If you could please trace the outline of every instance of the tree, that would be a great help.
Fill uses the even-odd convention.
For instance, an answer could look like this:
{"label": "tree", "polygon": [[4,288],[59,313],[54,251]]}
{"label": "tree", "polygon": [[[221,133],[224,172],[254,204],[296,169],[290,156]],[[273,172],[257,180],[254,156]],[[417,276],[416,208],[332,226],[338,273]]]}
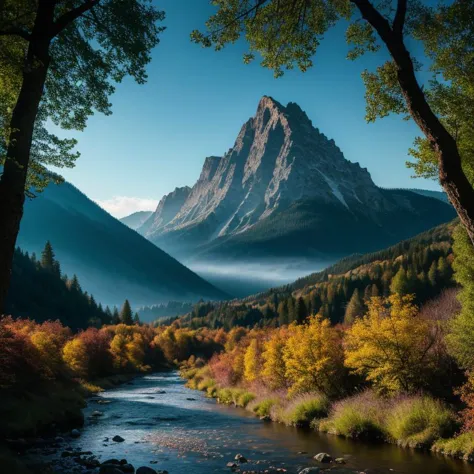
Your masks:
{"label": "tree", "polygon": [[311,391],[320,391],[327,395],[336,395],[341,393],[341,380],[343,365],[343,350],[339,334],[335,328],[331,327],[330,321],[319,316],[315,316],[308,319],[308,325],[291,325],[289,335],[286,342],[283,354],[286,368],[286,376],[291,384],[291,393],[301,393]]}
{"label": "tree", "polygon": [[282,388],[286,388],[287,384],[286,373],[286,368],[284,360],[284,354],[286,329],[281,329],[272,333],[270,339],[264,343],[264,350],[262,355],[263,361],[263,367],[262,374],[266,380],[269,386],[273,390],[277,390]]}
{"label": "tree", "polygon": [[351,298],[346,308],[344,319],[344,324],[350,325],[354,322],[356,318],[363,316],[365,309],[364,303],[362,301],[359,294],[359,290],[356,288],[353,293]]}
{"label": "tree", "polygon": [[245,352],[244,359],[244,376],[245,380],[249,382],[253,382],[259,378],[260,372],[260,359],[261,351],[259,345],[259,341],[255,338],[251,340],[251,341]]}
{"label": "tree", "polygon": [[128,300],[125,300],[120,313],[120,320],[123,324],[128,325],[133,325],[134,323],[132,313],[131,306]]}
{"label": "tree", "polygon": [[302,324],[305,320],[308,315],[306,305],[302,297],[300,296],[296,301],[295,309],[296,321],[298,324]]}
{"label": "tree", "polygon": [[390,292],[393,294],[405,295],[409,293],[409,284],[406,271],[402,266],[400,268],[393,278],[390,287]]}
{"label": "tree", "polygon": [[120,322],[120,315],[118,311],[117,307],[114,307],[113,313],[112,316],[112,324],[115,325],[119,324]]}
{"label": "tree", "polygon": [[133,320],[135,325],[140,325],[139,313],[138,315],[137,311],[134,315],[134,316]]}
{"label": "tree", "polygon": [[[214,46],[218,51],[244,34],[250,46],[250,52],[244,55],[244,61],[248,63],[254,59],[256,50],[261,54],[263,66],[274,70],[277,77],[283,74],[284,69],[292,69],[296,66],[303,72],[312,66],[312,59],[324,33],[341,19],[352,20],[346,32],[346,39],[353,47],[348,59],[355,59],[367,52],[377,51],[384,45],[392,58],[373,72],[364,71],[363,76],[366,88],[368,122],[393,113],[409,115],[418,126],[435,158],[438,177],[474,245],[474,190],[462,165],[461,153],[454,134],[437,113],[426,84],[420,84],[416,74],[422,64],[411,56],[406,45],[406,40],[418,39],[423,41],[427,54],[437,59],[434,72],[442,74],[444,80],[458,79],[471,66],[471,60],[464,61],[465,67],[456,67],[456,61],[451,59],[450,48],[462,50],[453,56],[457,59],[470,57],[472,44],[472,0],[455,0],[451,6],[430,6],[404,0],[374,4],[367,0],[328,1],[324,2],[301,0],[220,0],[217,4],[218,10],[207,22],[208,33],[192,31],[191,40],[207,47]],[[440,59],[440,50],[447,54]]]}
{"label": "tree", "polygon": [[75,140],[59,138],[48,131],[45,126],[47,119],[66,129],[84,130],[88,116],[97,111],[107,115],[111,113],[108,97],[114,92],[114,85],[130,74],[140,85],[146,81],[145,65],[151,60],[150,51],[158,42],[158,37],[162,29],[156,25],[165,16],[146,0],[1,0],[0,5],[0,164],[4,165],[0,181],[0,313],[2,313],[10,279],[13,254],[23,210],[25,194],[44,187],[51,176],[44,165],[73,166],[78,154],[74,152]]}
{"label": "tree", "polygon": [[410,393],[422,388],[430,369],[430,350],[434,345],[435,341],[428,321],[418,317],[418,309],[413,303],[413,297],[394,294],[389,299],[373,298],[369,304],[368,312],[363,318],[356,320],[352,327],[348,330],[345,342],[345,364],[357,374],[363,375],[370,382],[381,392],[392,393],[403,392]]}
{"label": "tree", "polygon": [[41,266],[46,269],[50,271],[54,270],[55,259],[55,255],[51,244],[50,241],[47,241],[41,255]]}

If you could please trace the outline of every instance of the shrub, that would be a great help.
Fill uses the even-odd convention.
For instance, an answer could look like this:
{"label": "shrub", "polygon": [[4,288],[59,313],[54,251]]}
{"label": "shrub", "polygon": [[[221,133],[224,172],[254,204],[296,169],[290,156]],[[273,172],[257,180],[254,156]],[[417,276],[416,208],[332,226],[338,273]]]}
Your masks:
{"label": "shrub", "polygon": [[287,406],[283,407],[275,412],[275,420],[292,426],[309,426],[314,419],[320,419],[325,417],[328,415],[329,407],[329,401],[326,396],[318,393],[307,393],[295,397]]}
{"label": "shrub", "polygon": [[352,438],[384,438],[384,422],[383,418],[384,414],[387,409],[387,402],[377,397],[372,391],[367,391],[362,393],[338,402],[333,405],[329,418],[319,423],[319,430]]}
{"label": "shrub", "polygon": [[247,408],[253,412],[260,417],[271,417],[271,411],[274,406],[278,404],[279,400],[276,398],[264,398],[262,399],[257,399],[248,404]]}
{"label": "shrub", "polygon": [[433,451],[442,453],[450,456],[463,458],[463,459],[472,461],[474,454],[474,432],[467,432],[450,439],[440,439],[435,442],[432,447]]}
{"label": "shrub", "polygon": [[241,393],[238,398],[237,401],[237,406],[239,406],[243,408],[246,408],[249,403],[253,401],[256,397],[253,393],[245,391],[246,392]]}
{"label": "shrub", "polygon": [[427,446],[431,446],[434,441],[440,438],[450,436],[454,433],[456,426],[453,412],[447,408],[439,401],[426,396],[405,398],[398,402],[390,411],[386,419],[385,427],[388,434],[393,441],[402,446],[416,447]]}

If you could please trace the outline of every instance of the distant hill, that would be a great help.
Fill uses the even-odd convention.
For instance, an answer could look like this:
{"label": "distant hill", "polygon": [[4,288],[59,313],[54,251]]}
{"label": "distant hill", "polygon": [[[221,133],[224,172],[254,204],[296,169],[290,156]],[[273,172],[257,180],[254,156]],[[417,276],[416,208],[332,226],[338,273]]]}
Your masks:
{"label": "distant hill", "polygon": [[414,188],[406,188],[408,189],[403,189],[405,190],[413,192],[420,195],[437,199],[445,203],[450,204],[449,200],[445,192],[441,191],[426,190],[422,189]]}
{"label": "distant hill", "polygon": [[108,305],[120,305],[127,297],[134,306],[158,304],[172,300],[187,301],[196,301],[201,298],[208,300],[225,299],[227,295],[194,273],[140,235],[111,216],[69,183],[58,185],[51,184],[46,190],[35,198],[26,202],[17,245],[26,251],[40,253],[47,240],[51,241],[63,271],[69,275],[77,274],[84,290],[94,294],[97,300]]}
{"label": "distant hill", "polygon": [[265,95],[259,102],[255,116],[245,122],[232,148],[223,157],[211,156],[205,159],[200,176],[192,188],[179,188],[162,198],[155,212],[138,231],[162,248],[192,265],[196,262],[257,262],[263,259],[279,259],[298,258],[318,260],[332,260],[356,252],[368,252],[393,244],[455,217],[454,209],[436,196],[419,191],[383,189],[375,185],[368,171],[357,163],[348,161],[333,140],[329,139],[316,128],[303,110],[293,102],[285,106]]}
{"label": "distant hill", "polygon": [[152,211],[139,211],[118,220],[135,231],[145,223],[145,222],[153,213]]}
{"label": "distant hill", "polygon": [[105,313],[105,308],[101,307],[91,295],[86,294],[82,289],[79,281],[74,281],[71,274],[71,280],[66,280],[60,276],[59,272],[47,270],[41,266],[38,260],[17,249],[14,255],[12,278],[10,287],[6,302],[5,314],[17,317],[30,318],[38,322],[43,322],[47,320],[59,320],[65,325],[74,330],[86,328],[90,325],[99,326],[103,324],[110,324],[111,313]]}
{"label": "distant hill", "polygon": [[452,231],[457,223],[456,220],[437,227],[382,250],[363,255],[353,255],[344,258],[324,270],[299,279],[292,284],[286,285],[246,298],[218,304],[208,303],[200,303],[194,306],[193,311],[179,319],[182,325],[188,325],[195,328],[203,326],[214,328],[223,327],[227,329],[236,326],[260,326],[284,324],[304,318],[310,314],[319,313],[328,318],[335,324],[343,322],[347,305],[356,292],[360,308],[364,308],[365,300],[370,297],[388,295],[395,276],[402,269],[403,277],[399,279],[406,293],[416,293],[417,304],[422,304],[455,284],[452,278]]}

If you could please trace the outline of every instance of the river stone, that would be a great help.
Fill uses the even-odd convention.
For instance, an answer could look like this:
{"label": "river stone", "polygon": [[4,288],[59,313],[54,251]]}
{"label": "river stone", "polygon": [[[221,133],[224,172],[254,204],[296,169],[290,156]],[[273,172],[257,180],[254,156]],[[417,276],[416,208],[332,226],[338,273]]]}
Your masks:
{"label": "river stone", "polygon": [[105,463],[100,466],[99,474],[123,474],[123,472],[118,465],[112,464],[105,464]]}
{"label": "river stone", "polygon": [[320,468],[318,467],[309,467],[300,471],[299,474],[316,474],[320,473]]}
{"label": "river stone", "polygon": [[91,416],[95,417],[99,417],[103,416],[103,413],[99,411],[94,411]]}
{"label": "river stone", "polygon": [[134,467],[131,464],[127,463],[126,464],[122,464],[120,467],[120,470],[125,473],[134,473],[135,471]]}
{"label": "river stone", "polygon": [[235,469],[239,466],[234,462],[228,462],[226,466],[226,467],[231,469]]}
{"label": "river stone", "polygon": [[70,434],[72,436],[70,437],[77,438],[81,436],[81,435],[80,431],[77,429],[73,429]]}
{"label": "river stone", "polygon": [[334,461],[335,463],[340,464],[346,464],[346,460],[343,458],[336,458]]}
{"label": "river stone", "polygon": [[157,474],[157,473],[154,469],[144,466],[137,468],[136,474]]}
{"label": "river stone", "polygon": [[329,463],[332,461],[332,457],[329,454],[325,453],[320,453],[315,456],[314,457],[315,460],[322,463]]}
{"label": "river stone", "polygon": [[234,459],[240,463],[246,463],[248,462],[246,458],[241,454],[237,454]]}
{"label": "river stone", "polygon": [[125,439],[118,435],[117,435],[112,438],[112,441],[120,443],[125,441]]}
{"label": "river stone", "polygon": [[120,465],[120,461],[114,458],[112,459],[110,459],[103,462],[102,464],[109,464]]}

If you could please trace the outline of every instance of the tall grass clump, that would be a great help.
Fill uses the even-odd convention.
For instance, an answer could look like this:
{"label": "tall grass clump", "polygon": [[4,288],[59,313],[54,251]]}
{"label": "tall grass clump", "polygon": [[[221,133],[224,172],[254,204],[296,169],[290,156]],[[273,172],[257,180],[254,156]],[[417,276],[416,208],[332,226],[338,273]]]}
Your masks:
{"label": "tall grass clump", "polygon": [[330,406],[328,398],[324,395],[317,393],[307,393],[299,395],[294,398],[285,406],[279,407],[279,409],[272,411],[272,419],[290,426],[310,426],[310,423],[314,420],[323,418],[327,416]]}
{"label": "tall grass clump", "polygon": [[440,439],[435,442],[432,447],[432,450],[446,455],[464,459],[472,462],[474,459],[474,432],[467,432],[453,438],[447,439]]}
{"label": "tall grass clump", "polygon": [[273,407],[277,406],[280,400],[276,397],[264,397],[255,399],[247,405],[247,409],[251,411],[261,418],[270,418]]}
{"label": "tall grass clump", "polygon": [[322,431],[351,438],[383,439],[385,434],[384,423],[384,414],[389,407],[388,402],[380,398],[372,391],[367,391],[335,403],[331,410],[329,418],[320,422],[317,426],[321,432]]}
{"label": "tall grass clump", "polygon": [[398,401],[392,408],[386,417],[385,427],[390,439],[401,446],[410,447],[430,447],[436,439],[452,436],[456,428],[455,416],[453,412],[445,406],[441,401],[435,400],[427,396],[413,396]]}

